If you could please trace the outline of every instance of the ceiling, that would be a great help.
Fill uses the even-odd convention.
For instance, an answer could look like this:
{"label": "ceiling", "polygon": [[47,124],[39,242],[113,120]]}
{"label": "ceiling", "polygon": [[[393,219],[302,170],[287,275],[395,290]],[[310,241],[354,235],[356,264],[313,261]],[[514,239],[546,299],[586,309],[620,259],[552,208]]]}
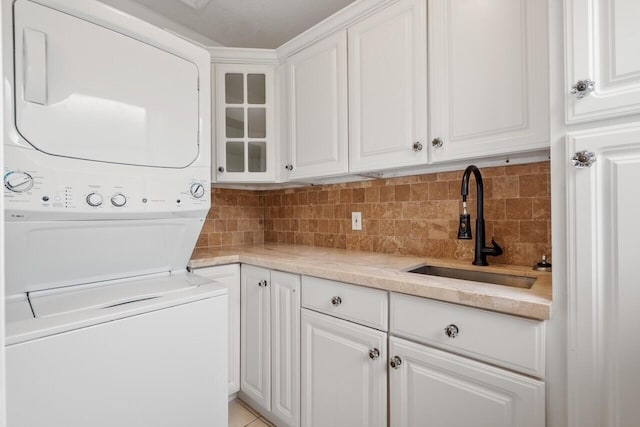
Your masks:
{"label": "ceiling", "polygon": [[131,2],[150,10],[163,17],[224,46],[252,48],[276,48],[349,4],[356,0],[152,0],[128,0]]}

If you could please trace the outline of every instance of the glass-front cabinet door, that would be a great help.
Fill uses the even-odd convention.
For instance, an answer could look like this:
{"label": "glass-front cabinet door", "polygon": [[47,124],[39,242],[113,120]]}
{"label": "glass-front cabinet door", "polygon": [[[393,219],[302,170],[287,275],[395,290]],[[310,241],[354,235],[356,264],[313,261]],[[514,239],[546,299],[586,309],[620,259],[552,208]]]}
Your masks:
{"label": "glass-front cabinet door", "polygon": [[221,64],[216,66],[216,130],[217,158],[214,164],[214,180],[221,182],[262,182],[275,180],[274,161],[275,122],[274,117],[274,66]]}

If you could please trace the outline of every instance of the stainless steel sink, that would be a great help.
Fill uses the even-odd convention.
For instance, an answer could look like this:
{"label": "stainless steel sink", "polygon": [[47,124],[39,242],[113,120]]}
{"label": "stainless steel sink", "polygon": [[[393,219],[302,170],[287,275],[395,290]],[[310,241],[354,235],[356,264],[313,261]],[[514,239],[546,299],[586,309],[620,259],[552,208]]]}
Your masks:
{"label": "stainless steel sink", "polygon": [[480,282],[520,288],[530,289],[536,280],[536,278],[530,277],[496,273],[470,270],[465,270],[445,267],[441,267],[425,265],[409,271],[411,273],[443,277]]}

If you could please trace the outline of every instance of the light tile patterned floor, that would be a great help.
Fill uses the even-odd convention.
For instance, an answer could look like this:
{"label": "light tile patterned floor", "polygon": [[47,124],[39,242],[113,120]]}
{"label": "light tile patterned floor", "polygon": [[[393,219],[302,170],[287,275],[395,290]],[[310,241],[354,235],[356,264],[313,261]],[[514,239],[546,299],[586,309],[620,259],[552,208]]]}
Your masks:
{"label": "light tile patterned floor", "polygon": [[229,403],[229,427],[275,427],[265,419],[261,417],[246,405],[238,399],[236,399]]}

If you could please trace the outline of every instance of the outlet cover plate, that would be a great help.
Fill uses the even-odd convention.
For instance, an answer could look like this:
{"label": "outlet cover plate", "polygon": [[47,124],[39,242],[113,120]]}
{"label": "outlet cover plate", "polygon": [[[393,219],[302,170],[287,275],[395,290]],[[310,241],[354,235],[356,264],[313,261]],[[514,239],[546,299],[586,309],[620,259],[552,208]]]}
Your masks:
{"label": "outlet cover plate", "polygon": [[362,216],[361,212],[352,212],[352,230],[362,230]]}

